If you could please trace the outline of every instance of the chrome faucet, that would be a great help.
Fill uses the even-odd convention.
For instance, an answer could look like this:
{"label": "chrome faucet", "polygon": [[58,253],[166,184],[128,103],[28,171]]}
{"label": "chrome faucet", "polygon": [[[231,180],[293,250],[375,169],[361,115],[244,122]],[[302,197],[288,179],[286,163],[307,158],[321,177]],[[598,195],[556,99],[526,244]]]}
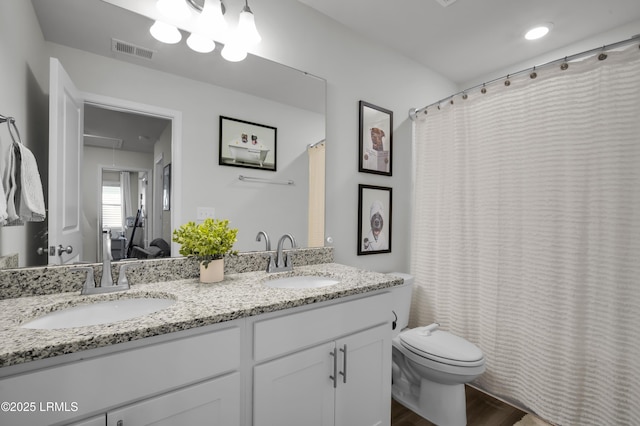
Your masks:
{"label": "chrome faucet", "polygon": [[102,275],[99,287],[96,285],[94,277],[94,270],[91,266],[74,268],[75,270],[87,272],[86,279],[81,292],[82,295],[95,294],[128,290],[130,287],[126,275],[126,270],[135,264],[129,263],[121,264],[117,284],[114,285],[111,268],[112,255],[111,254],[111,231],[106,229],[103,233],[103,254]]}
{"label": "chrome faucet", "polygon": [[285,234],[278,240],[277,250],[275,254],[275,260],[273,254],[271,254],[269,266],[266,272],[280,272],[289,271],[293,270],[293,265],[291,253],[284,253],[283,248],[284,242],[288,239],[291,243],[292,249],[297,249],[296,239],[290,234]]}

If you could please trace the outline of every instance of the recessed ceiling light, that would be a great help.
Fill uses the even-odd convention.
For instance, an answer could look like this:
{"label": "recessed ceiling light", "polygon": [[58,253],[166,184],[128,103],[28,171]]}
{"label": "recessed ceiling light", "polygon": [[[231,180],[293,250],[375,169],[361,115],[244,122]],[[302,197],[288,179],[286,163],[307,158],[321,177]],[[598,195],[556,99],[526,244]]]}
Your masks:
{"label": "recessed ceiling light", "polygon": [[551,29],[552,28],[552,24],[546,23],[548,24],[541,25],[531,29],[525,34],[525,38],[528,40],[535,40],[545,36]]}

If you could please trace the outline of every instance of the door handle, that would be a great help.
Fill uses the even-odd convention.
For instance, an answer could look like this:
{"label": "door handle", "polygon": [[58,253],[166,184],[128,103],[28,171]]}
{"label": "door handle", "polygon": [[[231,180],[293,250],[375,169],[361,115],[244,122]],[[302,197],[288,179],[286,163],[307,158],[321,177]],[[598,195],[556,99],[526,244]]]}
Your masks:
{"label": "door handle", "polygon": [[60,256],[64,253],[70,254],[73,252],[73,248],[72,246],[68,246],[65,248],[61,245],[60,244],[57,248],[57,255]]}
{"label": "door handle", "polygon": [[333,387],[337,389],[337,352],[334,348],[334,350],[330,352],[330,354],[333,358],[333,374],[328,377],[333,381]]}
{"label": "door handle", "polygon": [[340,351],[343,352],[343,370],[339,374],[343,376],[343,383],[347,383],[347,346],[345,343],[341,349],[340,347]]}

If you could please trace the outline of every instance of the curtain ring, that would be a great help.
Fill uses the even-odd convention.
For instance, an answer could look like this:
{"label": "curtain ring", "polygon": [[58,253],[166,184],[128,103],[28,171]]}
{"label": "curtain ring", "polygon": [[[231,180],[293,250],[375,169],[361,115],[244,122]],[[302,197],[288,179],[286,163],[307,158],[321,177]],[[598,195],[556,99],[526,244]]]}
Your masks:
{"label": "curtain ring", "polygon": [[560,65],[560,69],[563,70],[563,71],[568,69],[569,65],[566,61],[566,57],[564,62]]}
{"label": "curtain ring", "polygon": [[453,105],[454,103],[453,97],[450,101],[450,104]]}
{"label": "curtain ring", "polygon": [[465,100],[468,98],[468,95],[465,93],[462,94],[462,99]]}
{"label": "curtain ring", "polygon": [[607,54],[603,52],[598,55],[598,60],[602,61],[603,60],[607,59],[608,55]]}
{"label": "curtain ring", "polygon": [[530,78],[533,79],[537,78],[536,67],[534,66],[531,73],[530,74]]}
{"label": "curtain ring", "polygon": [[483,84],[483,86],[481,90],[482,95],[483,94],[486,94],[487,93],[486,86],[485,88],[486,84]]}
{"label": "curtain ring", "polygon": [[509,74],[507,74],[506,79],[504,82],[504,85],[508,87],[511,84],[509,78]]}

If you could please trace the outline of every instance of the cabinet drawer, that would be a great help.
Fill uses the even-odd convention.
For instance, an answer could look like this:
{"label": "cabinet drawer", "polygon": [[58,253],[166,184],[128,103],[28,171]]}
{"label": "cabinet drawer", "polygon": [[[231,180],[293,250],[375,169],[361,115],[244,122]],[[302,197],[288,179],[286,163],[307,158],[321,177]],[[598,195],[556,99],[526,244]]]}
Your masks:
{"label": "cabinet drawer", "polygon": [[390,292],[318,308],[314,308],[301,312],[254,322],[254,361],[258,362],[337,338],[337,337],[375,326],[393,320]]}
{"label": "cabinet drawer", "polygon": [[0,424],[23,425],[35,426],[55,423],[96,413],[106,408],[120,405],[155,394],[173,389],[239,369],[240,349],[240,328],[236,326],[204,334],[179,338],[165,342],[97,357],[6,378],[0,380],[0,393],[7,401],[32,401],[41,402],[52,401],[74,405],[77,409],[59,412],[12,413],[0,413]]}

